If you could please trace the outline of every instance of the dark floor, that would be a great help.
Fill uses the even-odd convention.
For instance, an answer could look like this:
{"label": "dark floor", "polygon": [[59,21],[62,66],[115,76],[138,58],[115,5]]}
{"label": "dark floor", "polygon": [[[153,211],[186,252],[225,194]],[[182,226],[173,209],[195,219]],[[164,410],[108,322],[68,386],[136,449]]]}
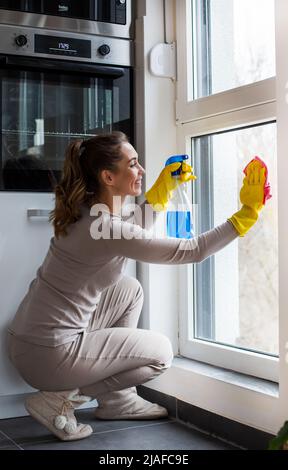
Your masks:
{"label": "dark floor", "polygon": [[104,421],[96,420],[93,416],[93,408],[76,412],[78,422],[89,423],[94,431],[91,436],[83,440],[68,442],[60,441],[31,417],[26,417],[0,420],[0,450],[53,450],[137,450],[169,450],[173,449],[182,450],[232,450],[236,448],[180,423],[173,419],[114,421]]}

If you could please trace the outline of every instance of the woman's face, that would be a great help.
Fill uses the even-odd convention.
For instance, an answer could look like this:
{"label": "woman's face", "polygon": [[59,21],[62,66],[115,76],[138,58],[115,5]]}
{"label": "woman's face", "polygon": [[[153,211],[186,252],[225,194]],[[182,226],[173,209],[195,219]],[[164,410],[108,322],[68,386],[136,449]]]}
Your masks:
{"label": "woman's face", "polygon": [[132,195],[130,196],[139,196],[142,191],[142,177],[145,172],[144,168],[140,165],[138,159],[138,155],[133,146],[129,143],[122,143],[121,149],[123,157],[121,161],[117,163],[118,169],[118,173],[113,173],[109,171],[109,175],[106,175],[110,180],[109,186],[113,186],[113,193],[122,196]]}

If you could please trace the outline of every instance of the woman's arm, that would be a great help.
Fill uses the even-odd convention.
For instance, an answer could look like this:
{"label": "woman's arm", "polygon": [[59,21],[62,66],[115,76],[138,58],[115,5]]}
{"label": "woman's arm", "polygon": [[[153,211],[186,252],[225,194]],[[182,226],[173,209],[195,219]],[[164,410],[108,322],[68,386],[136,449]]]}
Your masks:
{"label": "woman's arm", "polygon": [[176,264],[199,263],[223,248],[239,236],[232,224],[228,221],[213,229],[200,235],[201,236],[191,239],[169,239],[155,238],[148,232],[137,225],[122,221],[113,217],[110,221],[110,239],[104,239],[105,247],[111,256],[122,256],[139,261],[158,264]]}
{"label": "woman's arm", "polygon": [[131,224],[113,216],[108,222],[108,233],[110,230],[110,239],[106,238],[104,241],[109,252],[113,256],[124,256],[136,260],[150,263],[167,264],[176,264],[199,263],[223,248],[239,236],[243,236],[254,225],[258,218],[259,213],[265,204],[264,189],[266,183],[265,174],[265,169],[261,160],[257,157],[250,162],[247,167],[247,174],[243,181],[243,185],[240,192],[240,200],[243,205],[242,208],[223,224],[195,238],[186,240],[185,239],[161,238],[156,238],[146,230],[137,225]]}

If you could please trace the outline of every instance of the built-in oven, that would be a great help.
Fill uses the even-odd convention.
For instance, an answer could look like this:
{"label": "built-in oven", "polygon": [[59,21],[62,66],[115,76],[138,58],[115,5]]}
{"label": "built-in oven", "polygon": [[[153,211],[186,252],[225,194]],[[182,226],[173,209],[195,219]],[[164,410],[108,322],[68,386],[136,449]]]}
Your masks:
{"label": "built-in oven", "polygon": [[72,139],[86,139],[96,134],[118,130],[125,132],[133,143],[133,125],[132,66],[131,41],[97,36],[76,34],[8,25],[0,25],[0,131],[0,191],[52,192],[55,183],[59,180],[63,164],[65,149]]}
{"label": "built-in oven", "polygon": [[0,23],[20,25],[29,25],[29,26],[67,31],[97,34],[117,37],[128,38],[133,36],[132,22],[133,12],[133,4],[132,0],[0,0]]}

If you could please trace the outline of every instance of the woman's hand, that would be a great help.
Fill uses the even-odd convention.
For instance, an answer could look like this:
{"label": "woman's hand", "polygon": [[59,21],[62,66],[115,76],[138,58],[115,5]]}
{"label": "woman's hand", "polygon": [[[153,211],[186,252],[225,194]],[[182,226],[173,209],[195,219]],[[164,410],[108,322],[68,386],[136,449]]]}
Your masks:
{"label": "woman's hand", "polygon": [[257,161],[253,162],[247,168],[247,174],[243,181],[243,185],[240,192],[240,200],[242,204],[251,207],[259,212],[263,206],[264,197],[265,175],[265,169]]}
{"label": "woman's hand", "polygon": [[263,207],[265,202],[264,191],[266,180],[265,174],[266,170],[257,160],[252,160],[250,164],[246,167],[247,169],[245,178],[243,180],[243,185],[240,191],[240,200],[243,205],[241,209],[230,218],[228,219],[233,225],[238,232],[240,236],[244,236],[253,225],[255,224],[258,219],[259,213]]}
{"label": "woman's hand", "polygon": [[[193,173],[193,168],[188,164],[183,161],[179,162],[172,163],[164,167],[156,181],[152,187],[145,194],[146,199],[155,211],[161,211],[166,209],[167,204],[169,200],[172,196],[175,189],[178,185],[189,181],[197,178]],[[174,177],[170,174],[180,169],[181,166],[181,172],[179,177]]]}

